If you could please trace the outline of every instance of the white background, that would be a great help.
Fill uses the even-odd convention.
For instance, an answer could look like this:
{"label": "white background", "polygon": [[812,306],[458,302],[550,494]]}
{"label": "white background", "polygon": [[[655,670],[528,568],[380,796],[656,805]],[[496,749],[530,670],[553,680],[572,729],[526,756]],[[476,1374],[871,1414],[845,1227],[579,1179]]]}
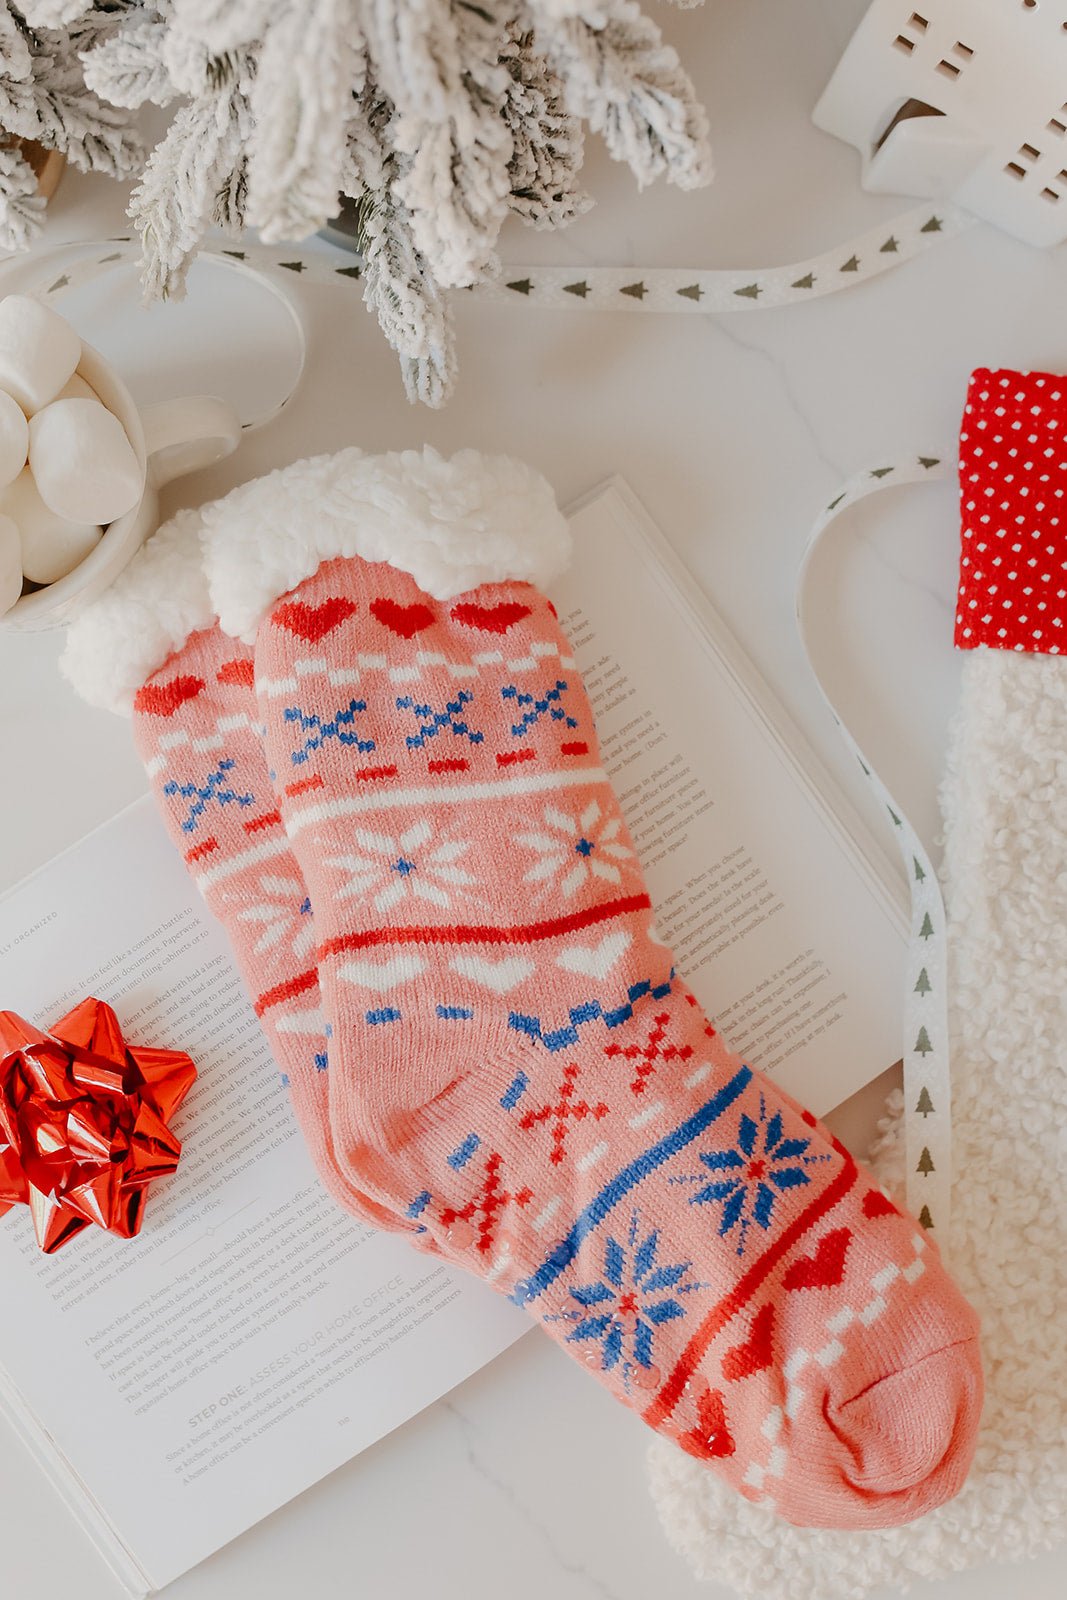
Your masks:
{"label": "white background", "polygon": [[[248,438],[235,462],[180,485],[167,504],[194,503],[268,467],[354,442],[374,451],[429,442],[446,451],[465,445],[523,455],[549,475],[564,503],[612,472],[623,471],[822,755],[851,787],[854,780],[801,659],[791,614],[795,561],[810,521],[844,476],[902,453],[952,451],[969,369],[978,364],[1064,368],[1064,253],[1039,253],[981,227],[877,282],[807,306],[717,318],[535,312],[525,303],[459,304],[461,381],[458,397],[439,415],[407,407],[392,357],[351,286],[307,291],[313,350],[304,394],[269,431]],[[720,1592],[696,1583],[665,1544],[645,1487],[641,1426],[561,1354],[533,1335],[455,1393],[171,1588],[172,1600],[290,1600],[290,1596],[462,1600],[693,1600]],[[861,194],[856,153],[812,129],[807,115],[863,8],[862,0],[711,0],[705,10],[663,16],[710,109],[719,178],[696,196],[636,188],[591,140],[586,173],[599,207],[562,237],[509,232],[507,260],[743,267],[799,259],[841,241],[909,204]],[[843,528],[823,570],[823,664],[842,708],[929,841],[936,840],[936,784],[957,675],[950,647],[956,524],[952,491],[943,485],[882,497]],[[58,637],[0,635],[0,736],[4,757],[0,885],[12,882],[144,790],[125,726],[80,705],[55,675]],[[226,288],[204,269],[186,306],[140,314],[128,279],[70,302],[78,323],[121,367],[140,398],[214,389],[246,405],[280,379],[276,346],[287,338],[262,295]],[[4,1592],[23,1600],[114,1600],[115,1588],[16,1442],[0,1427],[0,1515]],[[119,231],[123,197],[106,181],[70,176],[50,209],[50,240]],[[1061,1561],[1048,1555],[1014,1576],[992,1569],[915,1589],[938,1600],[993,1600],[1014,1583],[1032,1600],[1062,1593]],[[860,1135],[872,1116],[870,1100],[849,1122]]]}

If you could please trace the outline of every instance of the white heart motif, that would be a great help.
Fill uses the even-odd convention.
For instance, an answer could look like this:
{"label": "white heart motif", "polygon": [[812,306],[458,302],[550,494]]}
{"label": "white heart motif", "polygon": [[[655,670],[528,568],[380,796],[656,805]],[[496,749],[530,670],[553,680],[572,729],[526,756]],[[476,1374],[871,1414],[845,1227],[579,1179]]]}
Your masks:
{"label": "white heart motif", "polygon": [[620,930],[607,934],[596,947],[573,945],[558,955],[556,964],[572,972],[600,980],[604,980],[632,942],[632,935],[628,932]]}
{"label": "white heart motif", "polygon": [[536,969],[533,962],[522,956],[509,956],[495,961],[481,956],[471,955],[458,955],[451,962],[452,970],[500,995],[507,993],[533,974]]}
{"label": "white heart motif", "polygon": [[410,981],[426,970],[426,964],[421,957],[412,953],[399,953],[385,962],[377,963],[367,960],[350,961],[339,968],[339,975],[347,981],[359,987],[381,993],[386,993]]}
{"label": "white heart motif", "polygon": [[325,1030],[325,1019],[318,1007],[314,1009],[290,1012],[280,1017],[276,1024],[276,1032],[283,1034],[308,1036],[321,1035]]}

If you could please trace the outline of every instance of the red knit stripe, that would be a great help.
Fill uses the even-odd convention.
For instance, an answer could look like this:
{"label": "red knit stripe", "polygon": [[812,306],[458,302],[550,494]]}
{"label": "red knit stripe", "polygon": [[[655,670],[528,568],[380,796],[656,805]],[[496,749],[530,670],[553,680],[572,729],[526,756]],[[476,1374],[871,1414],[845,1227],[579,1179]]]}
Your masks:
{"label": "red knit stripe", "polygon": [[276,808],[274,811],[264,814],[245,822],[243,826],[245,832],[250,835],[266,827],[281,823],[281,814]]}
{"label": "red knit stripe", "polygon": [[193,863],[219,848],[217,839],[211,837],[192,848],[184,856],[186,863]]}
{"label": "red knit stripe", "polygon": [[678,1362],[642,1418],[651,1426],[657,1427],[673,1410],[684,1390],[686,1383],[720,1330],[744,1308],[778,1262],[855,1184],[859,1173],[854,1159],[835,1138],[832,1144],[844,1163],[838,1175],[784,1231],[775,1242],[738,1282],[727,1296],[711,1309],[685,1348]]}
{"label": "red knit stripe", "polygon": [[255,1013],[261,1017],[264,1012],[276,1005],[300,995],[317,986],[318,980],[318,969],[313,969],[285,981],[260,995],[254,1006]]}
{"label": "red knit stripe", "polygon": [[576,756],[588,754],[589,747],[587,743],[579,741],[561,743],[561,753],[564,755]]}
{"label": "red knit stripe", "polygon": [[285,793],[287,797],[296,797],[306,792],[324,787],[324,781],[320,775],[316,774],[308,778],[286,786]]}
{"label": "red knit stripe", "polygon": [[397,765],[382,765],[382,766],[358,769],[353,775],[355,781],[366,781],[395,776],[398,770]]}
{"label": "red knit stripe", "polygon": [[531,747],[523,750],[499,753],[496,756],[497,766],[504,767],[535,759],[537,752]]}
{"label": "red knit stripe", "polygon": [[348,951],[392,943],[464,944],[468,943],[509,945],[547,939],[579,930],[610,919],[650,908],[651,902],[646,894],[623,897],[564,917],[519,926],[463,925],[388,927],[358,930],[327,941],[318,950],[319,961]]}
{"label": "red knit stripe", "polygon": [[427,770],[430,774],[437,774],[467,771],[470,765],[469,761],[464,758],[448,758],[429,761]]}

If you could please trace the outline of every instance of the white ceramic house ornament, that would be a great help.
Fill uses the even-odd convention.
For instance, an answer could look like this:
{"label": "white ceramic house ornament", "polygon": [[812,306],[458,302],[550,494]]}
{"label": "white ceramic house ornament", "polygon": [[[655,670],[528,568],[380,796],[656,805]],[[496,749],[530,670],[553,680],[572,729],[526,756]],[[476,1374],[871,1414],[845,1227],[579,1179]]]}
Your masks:
{"label": "white ceramic house ornament", "polygon": [[862,186],[869,191],[908,194],[951,202],[1029,243],[1048,247],[1067,239],[1067,0],[873,0],[814,111],[816,125],[858,147],[863,161]]}

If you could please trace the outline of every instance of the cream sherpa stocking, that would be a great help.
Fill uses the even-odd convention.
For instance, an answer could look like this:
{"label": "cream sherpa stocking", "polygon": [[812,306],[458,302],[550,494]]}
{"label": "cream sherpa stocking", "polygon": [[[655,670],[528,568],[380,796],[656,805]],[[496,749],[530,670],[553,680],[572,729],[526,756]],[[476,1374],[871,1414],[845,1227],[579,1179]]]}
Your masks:
{"label": "cream sherpa stocking", "polygon": [[[1061,1185],[1067,1154],[1067,1084],[1063,1046],[1067,1020],[1067,659],[1067,554],[1067,378],[981,370],[972,377],[961,437],[962,544],[956,642],[965,652],[961,697],[943,785],[953,1048],[953,1268],[964,1292],[982,1316],[987,1393],[977,1452],[968,1481],[957,1498],[908,1527],[861,1533],[809,1532],[783,1526],[759,1506],[741,1505],[693,1463],[659,1443],[650,1452],[652,1491],[669,1537],[701,1576],[763,1600],[860,1600],[878,1587],[1034,1555],[1067,1539],[1067,1234]],[[883,1177],[902,1170],[900,1117],[874,1153]]]}

